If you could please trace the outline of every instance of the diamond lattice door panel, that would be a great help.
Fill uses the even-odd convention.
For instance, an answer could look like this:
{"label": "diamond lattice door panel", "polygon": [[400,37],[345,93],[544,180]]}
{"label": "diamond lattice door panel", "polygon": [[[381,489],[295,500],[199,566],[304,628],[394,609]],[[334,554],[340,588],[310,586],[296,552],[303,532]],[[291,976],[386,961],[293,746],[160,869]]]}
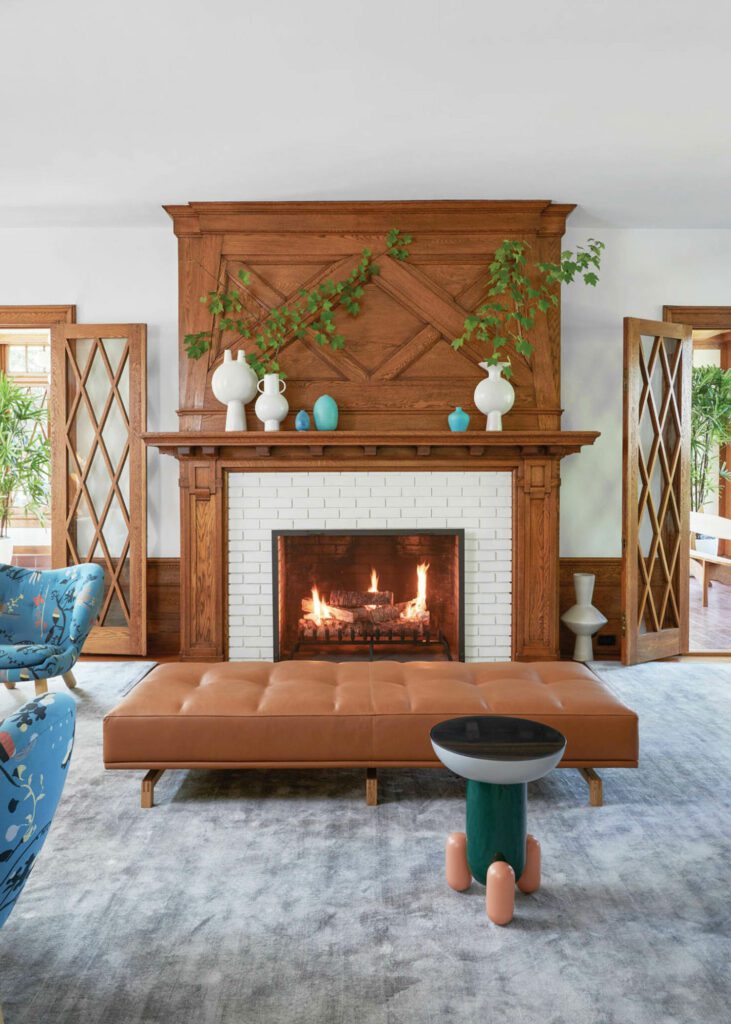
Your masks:
{"label": "diamond lattice door panel", "polygon": [[623,601],[624,611],[623,662],[630,664],[672,656],[688,650],[688,596],[690,421],[690,392],[692,361],[691,329],[680,325],[626,318],[624,331],[625,389],[624,397],[623,572]]}
{"label": "diamond lattice door panel", "polygon": [[85,645],[85,653],[146,654],[146,457],[141,435],[146,426],[146,327],[142,325],[63,325],[52,328],[51,434],[52,440],[52,550],[54,567],[93,561],[103,567],[105,576],[104,599],[98,620]]}

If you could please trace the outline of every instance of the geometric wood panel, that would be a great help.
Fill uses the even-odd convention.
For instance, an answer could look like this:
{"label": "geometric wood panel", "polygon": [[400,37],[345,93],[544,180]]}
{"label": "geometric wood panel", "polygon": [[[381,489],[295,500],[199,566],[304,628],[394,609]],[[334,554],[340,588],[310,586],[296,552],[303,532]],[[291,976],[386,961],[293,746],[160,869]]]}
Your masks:
{"label": "geometric wood panel", "polygon": [[[167,208],[179,239],[180,371],[180,429],[222,429],[226,410],[212,397],[210,378],[234,336],[221,337],[200,296],[220,285],[238,289],[247,312],[263,319],[272,307],[297,297],[297,292],[330,277],[343,278],[355,265],[363,248],[370,248],[381,270],[367,286],[358,318],[341,313],[339,327],[347,342],[339,353],[321,347],[310,337],[288,339],[280,359],[287,376],[290,412],[282,427],[291,430],[298,408],[310,409],[318,395],[329,392],[340,405],[340,430],[444,430],[448,413],[458,404],[473,415],[472,428],[484,428],[484,419],[473,404],[474,387],[485,375],[478,365],[487,352],[475,342],[453,351],[450,341],[462,333],[464,319],[486,299],[487,266],[505,238],[526,240],[534,260],[556,260],[570,206],[540,202],[206,203]],[[506,429],[556,429],[560,427],[560,308],[552,308],[549,317],[538,316],[532,337],[536,348],[531,361],[512,356],[516,402],[505,423]],[[184,334],[214,329],[213,348],[198,361],[189,360],[181,344]],[[387,256],[385,235],[392,226],[412,234],[409,259],[401,263]],[[251,405],[246,411],[249,430],[263,429]],[[237,275],[243,269],[251,276],[245,288]]]}

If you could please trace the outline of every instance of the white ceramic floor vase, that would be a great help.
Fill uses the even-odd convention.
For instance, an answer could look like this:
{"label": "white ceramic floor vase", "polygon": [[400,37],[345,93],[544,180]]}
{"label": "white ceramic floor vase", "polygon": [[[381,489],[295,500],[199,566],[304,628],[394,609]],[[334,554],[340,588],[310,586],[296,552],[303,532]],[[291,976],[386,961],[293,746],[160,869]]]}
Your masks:
{"label": "white ceramic floor vase", "polygon": [[244,405],[253,399],[257,392],[258,377],[246,360],[244,350],[239,350],[236,360],[233,360],[231,350],[225,350],[223,362],[214,371],[211,381],[212,390],[216,399],[227,406],[226,425],[226,432],[247,430]]}
{"label": "white ceramic floor vase", "polygon": [[486,430],[491,431],[502,430],[502,416],[512,409],[515,399],[515,390],[509,381],[502,376],[504,368],[510,365],[505,362],[490,364],[482,361],[479,366],[486,371],[488,377],[479,382],[474,393],[474,400],[477,407],[487,417]]}
{"label": "white ceramic floor vase", "polygon": [[258,383],[258,389],[261,393],[255,404],[255,409],[257,416],[264,424],[265,431],[279,431],[281,423],[287,415],[289,408],[288,402],[282,393],[286,390],[286,383],[275,372],[265,375]]}
{"label": "white ceramic floor vase", "polygon": [[593,656],[592,636],[607,622],[607,618],[597,609],[593,606],[592,601],[596,575],[587,573],[574,573],[574,582],[576,603],[561,616],[562,621],[576,636],[573,660],[580,662],[586,662],[591,660]]}

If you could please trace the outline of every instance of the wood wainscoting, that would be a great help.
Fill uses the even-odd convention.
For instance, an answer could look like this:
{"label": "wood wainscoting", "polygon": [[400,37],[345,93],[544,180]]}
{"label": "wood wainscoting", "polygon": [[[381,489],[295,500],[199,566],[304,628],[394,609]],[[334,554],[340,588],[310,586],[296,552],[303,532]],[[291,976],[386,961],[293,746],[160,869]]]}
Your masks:
{"label": "wood wainscoting", "polygon": [[152,660],[160,658],[178,655],[180,650],[180,560],[179,557],[147,558],[147,657]]}
{"label": "wood wainscoting", "polygon": [[[594,657],[599,660],[614,660],[619,659],[622,629],[621,586],[621,558],[599,557],[561,558],[559,564],[560,613],[562,614],[575,603],[573,573],[593,573],[596,577],[593,603],[609,620],[594,638]],[[562,624],[560,628],[560,650],[562,659],[570,659],[573,651],[575,636]]]}

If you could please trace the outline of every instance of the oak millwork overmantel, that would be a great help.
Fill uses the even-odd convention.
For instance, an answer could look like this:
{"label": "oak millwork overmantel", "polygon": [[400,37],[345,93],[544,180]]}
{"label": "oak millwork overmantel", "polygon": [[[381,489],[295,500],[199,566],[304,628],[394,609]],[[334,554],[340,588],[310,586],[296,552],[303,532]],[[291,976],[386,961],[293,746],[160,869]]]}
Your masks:
{"label": "oak millwork overmantel", "polygon": [[[597,433],[560,431],[560,304],[535,321],[533,358],[512,357],[516,401],[500,434],[477,429],[459,434],[446,431],[446,415],[458,404],[472,414],[472,427],[485,424],[472,399],[486,351],[473,341],[455,352],[450,342],[462,333],[465,318],[488,298],[489,263],[505,238],[525,241],[532,261],[557,261],[571,204],[531,201],[309,202],[278,203],[198,203],[164,207],[172,218],[179,249],[179,433],[145,434],[146,443],[179,460],[181,497],[181,656],[189,660],[227,657],[227,530],[226,479],[228,472],[355,470],[510,470],[513,475],[513,655],[522,659],[559,657],[558,543],[560,459],[595,441]],[[238,289],[255,334],[273,307],[296,301],[300,289],[347,276],[365,247],[371,250],[381,272],[366,286],[359,317],[351,318],[336,309],[346,348],[336,353],[308,338],[287,337],[280,358],[287,377],[290,412],[280,432],[264,433],[249,406],[247,433],[224,433],[225,409],[212,396],[211,378],[226,349],[241,347],[234,337],[222,335],[201,296],[218,287]],[[335,398],[341,411],[338,432],[294,432],[294,416],[324,392]],[[387,254],[386,233],[393,227],[413,236],[406,262]],[[186,357],[184,335],[211,330],[211,349],[196,361]],[[238,278],[246,270],[246,287]]]}

